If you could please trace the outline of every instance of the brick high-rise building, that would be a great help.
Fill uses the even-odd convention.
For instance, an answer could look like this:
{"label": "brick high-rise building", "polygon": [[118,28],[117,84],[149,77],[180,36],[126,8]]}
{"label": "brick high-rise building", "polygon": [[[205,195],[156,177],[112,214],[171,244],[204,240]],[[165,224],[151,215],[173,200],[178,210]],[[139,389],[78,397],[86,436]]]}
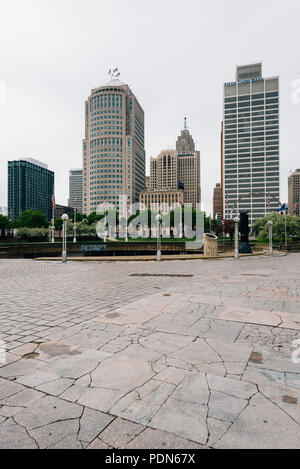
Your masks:
{"label": "brick high-rise building", "polygon": [[217,183],[215,189],[214,187],[213,202],[213,218],[215,219],[218,213],[221,217],[222,207],[222,203],[221,188],[221,184],[219,183]]}
{"label": "brick high-rise building", "polygon": [[47,165],[31,158],[26,158],[16,161],[8,161],[8,215],[11,220],[15,220],[23,212],[30,209],[42,211],[49,221],[52,215],[52,205],[51,201],[54,193],[54,172],[49,170]]}
{"label": "brick high-rise building", "polygon": [[289,214],[292,215],[296,215],[300,216],[300,169],[298,169],[290,175],[288,179],[288,206]]}
{"label": "brick high-rise building", "polygon": [[[224,124],[222,181],[224,216],[230,218],[240,211],[249,211],[249,223],[269,212],[278,209],[280,195],[279,158],[280,154],[279,145],[279,77],[263,78],[262,73],[262,63],[237,67],[236,81],[225,83],[224,88],[224,111],[223,120]],[[269,194],[269,207],[267,202]]]}
{"label": "brick high-rise building", "polygon": [[85,104],[85,138],[83,142],[83,212],[88,214],[96,210],[98,205],[106,202],[114,205],[119,211],[119,195],[127,196],[129,205],[139,201],[139,193],[145,189],[145,161],[144,138],[144,112],[137,99],[128,86],[117,79],[113,79],[100,87],[93,89],[90,96]]}

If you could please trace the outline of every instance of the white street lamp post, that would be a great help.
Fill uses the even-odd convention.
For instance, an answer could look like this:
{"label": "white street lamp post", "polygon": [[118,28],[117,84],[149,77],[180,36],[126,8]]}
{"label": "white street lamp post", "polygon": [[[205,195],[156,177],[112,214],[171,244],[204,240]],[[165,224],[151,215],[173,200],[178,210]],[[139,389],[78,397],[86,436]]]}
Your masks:
{"label": "white street lamp post", "polygon": [[181,200],[180,205],[180,216],[179,233],[180,239],[184,238],[183,237],[183,203]]}
{"label": "white street lamp post", "polygon": [[285,209],[285,249],[287,252],[287,212]]}
{"label": "white street lamp post", "polygon": [[67,262],[67,221],[69,218],[67,214],[63,214],[61,217],[61,218],[63,221],[63,225],[62,229],[63,233],[63,237],[62,254],[62,261],[63,263]]}
{"label": "white street lamp post", "polygon": [[234,219],[235,227],[235,258],[236,260],[239,256],[239,244],[238,246],[239,234],[238,228],[239,222],[239,217],[237,217]]}
{"label": "white street lamp post", "polygon": [[74,213],[74,228],[73,226],[74,234],[73,243],[76,243],[77,241],[77,229],[76,220],[77,222],[76,217],[77,209],[75,206]]}
{"label": "white street lamp post", "polygon": [[128,243],[128,196],[126,192],[126,198],[125,215],[125,219],[126,217],[125,224],[125,242]]}
{"label": "white street lamp post", "polygon": [[161,261],[161,232],[160,234],[161,222],[162,218],[160,214],[159,213],[156,217],[157,225],[157,261]]}
{"label": "white street lamp post", "polygon": [[271,256],[273,253],[273,236],[272,231],[273,225],[273,221],[269,220],[271,221],[268,221],[269,229],[269,252]]}

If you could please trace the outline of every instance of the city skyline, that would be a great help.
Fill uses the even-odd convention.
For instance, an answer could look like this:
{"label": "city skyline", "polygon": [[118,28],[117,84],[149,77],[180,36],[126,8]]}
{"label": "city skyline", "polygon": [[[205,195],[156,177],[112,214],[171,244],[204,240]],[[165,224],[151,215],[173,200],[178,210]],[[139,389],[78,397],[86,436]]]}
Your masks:
{"label": "city skyline", "polygon": [[[299,154],[300,138],[298,130],[300,105],[293,99],[294,85],[300,77],[300,66],[297,62],[297,19],[300,7],[288,1],[290,8],[282,8],[278,2],[272,2],[272,10],[257,2],[260,14],[258,19],[255,8],[239,10],[233,14],[231,8],[239,4],[233,0],[224,6],[214,2],[203,9],[193,0],[188,9],[177,2],[172,2],[172,11],[168,11],[169,1],[161,6],[161,19],[155,14],[158,3],[154,2],[152,8],[146,7],[134,35],[131,30],[135,20],[121,3],[117,1],[120,15],[118,32],[109,36],[109,42],[101,41],[109,34],[109,24],[113,19],[114,8],[106,4],[101,5],[101,12],[107,16],[107,25],[97,31],[85,30],[81,23],[86,14],[79,2],[72,2],[72,17],[66,26],[69,39],[65,39],[64,23],[57,22],[57,18],[66,16],[70,2],[37,4],[33,1],[26,2],[26,6],[16,0],[5,7],[5,14],[0,18],[1,28],[0,36],[7,49],[2,55],[3,70],[0,82],[5,83],[6,95],[2,95],[0,106],[1,143],[0,162],[0,206],[7,206],[7,161],[28,155],[46,162],[56,173],[56,202],[66,204],[68,196],[68,172],[70,168],[81,166],[81,144],[84,126],[83,104],[90,89],[108,80],[108,68],[119,67],[122,81],[127,82],[139,100],[145,112],[146,159],[148,175],[150,157],[159,154],[162,148],[174,148],[174,137],[182,126],[183,118],[187,116],[190,130],[201,153],[201,177],[202,199],[206,212],[212,212],[212,192],[216,182],[220,182],[220,123],[222,119],[222,87],[224,82],[231,81],[236,65],[263,61],[265,76],[280,75],[281,111],[281,200],[287,202],[287,183],[289,172],[299,167]],[[251,33],[251,18],[256,21],[255,35],[247,43],[237,40],[244,34]],[[152,35],[151,20],[154,16],[160,32],[156,38]],[[180,54],[185,55],[185,67],[179,67],[177,59]],[[30,18],[33,7],[41,20],[37,23]],[[182,35],[177,38],[178,17],[182,22]],[[216,27],[211,33],[207,24],[213,17]],[[202,45],[204,37],[210,41],[210,48],[204,49]],[[197,38],[190,32],[197,23],[199,34]],[[100,11],[99,2],[89,1],[89,5]],[[55,21],[56,33],[55,40],[50,33]],[[169,17],[168,26],[163,30],[165,14]],[[232,24],[233,28],[230,37],[224,33]],[[126,29],[124,42],[120,48],[120,38]],[[249,19],[249,26],[241,21],[244,15]],[[137,44],[135,34],[141,34],[141,41]],[[139,11],[139,4],[133,1],[132,5]],[[127,45],[127,54],[121,53]],[[47,48],[46,59],[43,49]],[[142,61],[136,59],[140,54]]]}

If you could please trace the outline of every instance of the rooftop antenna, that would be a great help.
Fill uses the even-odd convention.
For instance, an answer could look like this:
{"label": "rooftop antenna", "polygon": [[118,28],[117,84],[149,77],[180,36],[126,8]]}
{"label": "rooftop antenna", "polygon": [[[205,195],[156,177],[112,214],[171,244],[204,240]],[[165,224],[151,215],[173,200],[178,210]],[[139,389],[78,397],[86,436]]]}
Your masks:
{"label": "rooftop antenna", "polygon": [[188,130],[187,125],[187,119],[185,116],[184,121],[184,130]]}

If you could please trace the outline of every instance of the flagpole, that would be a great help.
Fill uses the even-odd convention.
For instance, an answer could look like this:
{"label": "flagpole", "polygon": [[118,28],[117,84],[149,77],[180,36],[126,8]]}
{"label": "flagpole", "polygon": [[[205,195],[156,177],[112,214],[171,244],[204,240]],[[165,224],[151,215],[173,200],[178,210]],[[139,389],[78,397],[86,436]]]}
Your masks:
{"label": "flagpole", "polygon": [[285,247],[287,251],[287,211],[285,208]]}
{"label": "flagpole", "polygon": [[52,203],[52,237],[51,242],[54,243],[55,243],[54,236],[54,228],[55,230],[54,221],[54,196],[53,194]]}

